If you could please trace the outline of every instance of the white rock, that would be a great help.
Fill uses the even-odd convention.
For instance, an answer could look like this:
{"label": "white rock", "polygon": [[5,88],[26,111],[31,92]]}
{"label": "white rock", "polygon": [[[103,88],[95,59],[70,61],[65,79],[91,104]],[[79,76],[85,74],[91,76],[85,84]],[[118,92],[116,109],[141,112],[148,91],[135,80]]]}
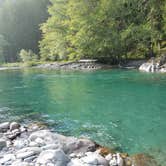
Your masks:
{"label": "white rock", "polygon": [[5,164],[6,162],[15,160],[16,158],[14,154],[5,154],[4,156],[0,161],[1,164]]}
{"label": "white rock", "polygon": [[121,154],[117,153],[117,162],[118,166],[123,166],[123,160],[120,155]]}
{"label": "white rock", "polygon": [[31,151],[35,152],[35,154],[38,154],[42,151],[41,148],[37,147],[28,147],[21,149],[18,151],[16,152],[18,153],[22,153],[26,152]]}
{"label": "white rock", "polygon": [[3,122],[5,123],[1,123],[0,126],[0,132],[5,132],[9,129],[10,125],[10,123],[8,122]]}
{"label": "white rock", "polygon": [[28,152],[18,153],[16,154],[16,158],[19,159],[24,159],[35,155],[36,153],[33,151],[26,151]]}
{"label": "white rock", "polygon": [[46,145],[42,147],[41,146],[42,150],[54,150],[59,149],[60,146],[62,149],[62,146],[58,144],[48,144]]}
{"label": "white rock", "polygon": [[57,166],[63,166],[68,165],[66,164],[70,161],[69,159],[62,150],[48,150],[41,152],[41,153],[38,158],[36,163],[39,164],[45,164],[45,165],[51,161],[51,163],[55,164]]}
{"label": "white rock", "polygon": [[17,129],[21,128],[20,127],[20,123],[19,125],[17,122],[12,122],[10,125],[10,129],[11,131]]}
{"label": "white rock", "polygon": [[31,147],[37,147],[38,145],[38,143],[34,142],[30,142],[29,145]]}
{"label": "white rock", "polygon": [[14,162],[13,162],[11,166],[33,166],[33,164],[25,162],[20,161],[22,160],[18,160]]}
{"label": "white rock", "polygon": [[16,149],[20,149],[24,147],[28,144],[28,141],[26,140],[15,140],[14,143],[15,144],[13,144]]}
{"label": "white rock", "polygon": [[109,154],[104,158],[109,161],[113,158],[112,154]]}
{"label": "white rock", "polygon": [[115,157],[111,159],[109,163],[110,166],[118,166],[118,164],[116,158]]}
{"label": "white rock", "polygon": [[87,156],[80,159],[84,162],[82,163],[93,165],[99,165],[108,166],[108,162],[105,158],[100,155],[96,153],[91,153],[93,154],[90,154]]}
{"label": "white rock", "polygon": [[46,144],[44,140],[42,138],[38,138],[34,141],[40,146],[44,146]]}
{"label": "white rock", "polygon": [[82,159],[75,158],[71,160],[67,165],[68,166],[85,166],[85,164],[80,160]]}

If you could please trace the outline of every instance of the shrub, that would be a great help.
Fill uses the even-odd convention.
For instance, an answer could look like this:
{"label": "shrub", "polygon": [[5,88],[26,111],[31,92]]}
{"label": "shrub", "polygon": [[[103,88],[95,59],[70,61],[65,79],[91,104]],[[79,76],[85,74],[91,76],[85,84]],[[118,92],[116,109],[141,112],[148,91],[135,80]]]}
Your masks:
{"label": "shrub", "polygon": [[32,50],[27,50],[29,51],[22,49],[19,54],[19,56],[22,62],[26,62],[37,61],[38,59],[38,55],[33,52]]}

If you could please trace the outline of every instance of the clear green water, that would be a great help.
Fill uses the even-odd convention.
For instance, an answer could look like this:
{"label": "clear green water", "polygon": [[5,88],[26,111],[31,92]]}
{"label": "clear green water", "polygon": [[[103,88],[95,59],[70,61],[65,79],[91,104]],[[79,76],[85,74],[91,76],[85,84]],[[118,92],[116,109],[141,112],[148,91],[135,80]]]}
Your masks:
{"label": "clear green water", "polygon": [[51,128],[61,133],[68,135],[89,137],[103,145],[111,147],[115,147],[121,150],[131,153],[147,152],[152,153],[161,158],[164,164],[166,153],[166,74],[151,74],[143,73],[133,70],[113,70],[89,72],[74,72],[39,70],[25,70],[21,71],[0,71],[0,121],[13,120],[23,120],[24,122],[33,121],[42,121],[48,123]]}

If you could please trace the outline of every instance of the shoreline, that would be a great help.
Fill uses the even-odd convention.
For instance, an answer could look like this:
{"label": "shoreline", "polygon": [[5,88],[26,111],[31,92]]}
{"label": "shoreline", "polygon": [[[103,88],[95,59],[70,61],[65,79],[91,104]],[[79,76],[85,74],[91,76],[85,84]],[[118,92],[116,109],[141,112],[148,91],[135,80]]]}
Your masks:
{"label": "shoreline", "polygon": [[34,123],[26,125],[22,125],[16,122],[5,122],[0,124],[0,164],[4,165],[19,166],[100,166],[146,166],[150,163],[150,166],[157,166],[156,161],[151,157],[145,154],[138,154],[130,156],[126,153],[117,152],[110,149],[97,144],[93,141],[86,138],[77,138],[69,136],[69,137],[50,131],[46,126],[40,124]]}
{"label": "shoreline", "polygon": [[90,60],[85,60],[87,61],[81,61],[63,62],[51,62],[38,64],[34,66],[27,66],[22,64],[18,64],[13,66],[0,66],[0,71],[7,70],[13,70],[24,69],[31,68],[44,69],[61,70],[71,70],[90,71],[106,69],[112,69],[116,68],[123,69],[138,69],[140,65],[144,62],[146,61],[144,60],[137,60],[129,61],[125,63],[122,65],[111,65],[98,62]]}

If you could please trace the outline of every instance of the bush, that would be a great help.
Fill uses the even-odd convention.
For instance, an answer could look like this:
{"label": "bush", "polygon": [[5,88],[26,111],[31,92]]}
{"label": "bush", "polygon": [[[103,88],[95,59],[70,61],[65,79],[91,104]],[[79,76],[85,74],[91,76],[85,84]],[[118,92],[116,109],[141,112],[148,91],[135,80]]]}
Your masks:
{"label": "bush", "polygon": [[38,55],[32,52],[34,51],[30,50],[26,51],[27,50],[22,49],[19,54],[19,56],[22,62],[26,62],[37,61],[38,59]]}

